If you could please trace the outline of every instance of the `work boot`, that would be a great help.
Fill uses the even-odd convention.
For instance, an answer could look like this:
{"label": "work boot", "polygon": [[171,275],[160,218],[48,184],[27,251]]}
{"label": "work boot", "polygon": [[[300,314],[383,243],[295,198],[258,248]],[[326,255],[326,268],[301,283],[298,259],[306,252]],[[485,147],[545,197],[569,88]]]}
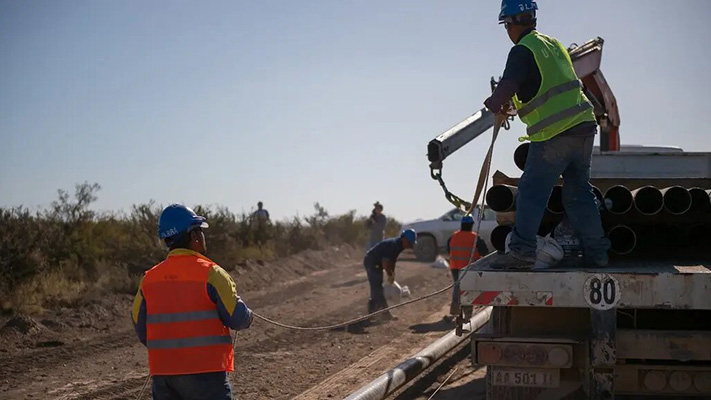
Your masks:
{"label": "work boot", "polygon": [[491,266],[492,269],[510,270],[531,270],[536,261],[536,256],[521,256],[516,254],[512,252],[510,252],[498,257],[492,261]]}

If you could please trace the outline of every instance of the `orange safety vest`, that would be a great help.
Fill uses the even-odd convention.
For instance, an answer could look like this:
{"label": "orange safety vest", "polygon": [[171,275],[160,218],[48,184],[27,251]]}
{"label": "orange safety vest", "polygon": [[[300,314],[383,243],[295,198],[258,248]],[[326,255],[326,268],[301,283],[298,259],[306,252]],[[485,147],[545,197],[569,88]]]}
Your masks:
{"label": "orange safety vest", "polygon": [[467,266],[470,260],[472,249],[475,251],[473,261],[478,260],[481,256],[475,246],[477,239],[476,233],[469,231],[461,231],[461,230],[454,233],[450,242],[450,259],[449,263],[450,269],[457,270],[461,269]]}
{"label": "orange safety vest", "polygon": [[234,354],[229,329],[221,323],[216,304],[208,297],[207,284],[209,272],[215,263],[200,255],[180,253],[168,256],[165,260],[146,272],[142,287],[143,294],[146,304],[147,318],[146,322],[149,368],[151,375],[175,375],[225,371],[230,372],[234,371]]}

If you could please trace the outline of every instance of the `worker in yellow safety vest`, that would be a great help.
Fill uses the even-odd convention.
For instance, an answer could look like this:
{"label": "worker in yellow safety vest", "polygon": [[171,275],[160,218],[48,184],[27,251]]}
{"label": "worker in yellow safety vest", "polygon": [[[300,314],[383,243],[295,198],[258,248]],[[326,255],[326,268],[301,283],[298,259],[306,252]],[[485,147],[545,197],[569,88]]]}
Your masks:
{"label": "worker in yellow safety vest", "polygon": [[563,201],[566,213],[573,227],[581,238],[585,261],[588,266],[607,267],[610,244],[603,231],[598,208],[590,180],[591,157],[597,125],[592,105],[583,92],[582,84],[578,79],[567,51],[559,41],[536,30],[536,2],[531,0],[502,0],[499,22],[503,24],[510,39],[515,45],[510,51],[503,76],[492,95],[483,103],[495,113],[511,113],[511,100],[520,119],[526,126],[527,135],[519,139],[531,141],[524,172],[519,181],[516,203],[516,219],[512,234],[508,253],[493,262],[491,267],[506,269],[530,269],[536,261],[536,236],[551,190],[562,174],[563,180]]}

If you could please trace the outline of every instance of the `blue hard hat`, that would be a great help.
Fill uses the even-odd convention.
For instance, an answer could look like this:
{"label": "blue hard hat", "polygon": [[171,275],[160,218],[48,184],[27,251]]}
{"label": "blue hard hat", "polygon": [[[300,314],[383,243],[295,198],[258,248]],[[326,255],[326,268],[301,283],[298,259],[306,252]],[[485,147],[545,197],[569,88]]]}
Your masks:
{"label": "blue hard hat", "polygon": [[474,222],[474,220],[472,216],[470,215],[464,215],[461,220],[461,224],[473,224]]}
{"label": "blue hard hat", "polygon": [[415,245],[417,241],[417,235],[415,230],[413,229],[406,229],[401,232],[400,237],[403,238],[407,239],[412,245]]}
{"label": "blue hard hat", "polygon": [[537,9],[538,9],[536,1],[530,0],[502,0],[500,13],[498,18],[500,23],[506,22],[507,18],[513,17],[520,14],[527,13],[533,13],[534,17]]}
{"label": "blue hard hat", "polygon": [[159,238],[164,239],[173,237],[189,231],[193,227],[207,228],[209,226],[206,221],[206,217],[199,216],[190,208],[186,206],[178,204],[174,204],[165,208],[161,214],[159,221]]}

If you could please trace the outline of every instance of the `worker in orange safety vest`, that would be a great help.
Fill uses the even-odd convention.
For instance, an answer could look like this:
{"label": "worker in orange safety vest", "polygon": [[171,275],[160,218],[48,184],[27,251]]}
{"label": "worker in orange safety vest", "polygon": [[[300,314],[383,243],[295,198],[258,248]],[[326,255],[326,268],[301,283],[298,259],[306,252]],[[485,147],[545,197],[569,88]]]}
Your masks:
{"label": "worker in orange safety vest", "polygon": [[212,400],[230,400],[232,396],[228,373],[234,371],[234,352],[229,328],[236,330],[249,328],[252,321],[252,312],[236,293],[236,284],[227,272],[204,255],[207,248],[203,229],[209,227],[205,219],[186,206],[175,204],[166,208],[161,214],[159,224],[159,236],[170,249],[167,258],[146,272],[141,282],[133,304],[132,317],[138,338],[148,349],[149,369],[153,379],[152,392],[154,400],[180,399],[187,400],[207,399]]}
{"label": "worker in orange safety vest", "polygon": [[[488,254],[488,250],[484,241],[477,237],[476,233],[472,231],[474,220],[469,214],[461,218],[461,229],[452,235],[447,244],[447,249],[450,257],[449,262],[449,266],[453,280],[453,288],[452,299],[450,307],[450,314],[454,316],[459,315],[460,303],[459,273],[461,269],[480,258],[484,255]],[[472,250],[474,253],[472,258]]]}

